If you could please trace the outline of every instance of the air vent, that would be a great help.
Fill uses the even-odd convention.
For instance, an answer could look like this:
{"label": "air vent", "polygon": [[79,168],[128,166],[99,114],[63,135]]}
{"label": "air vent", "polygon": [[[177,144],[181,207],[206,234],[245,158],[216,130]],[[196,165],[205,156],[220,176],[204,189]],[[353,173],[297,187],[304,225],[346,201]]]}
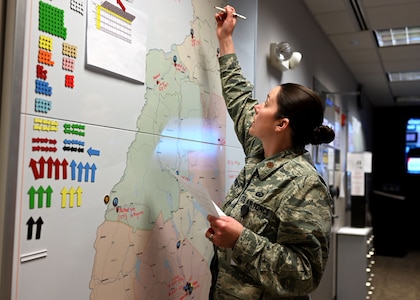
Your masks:
{"label": "air vent", "polygon": [[368,28],[362,11],[360,5],[357,0],[349,0],[351,5],[357,21],[359,25],[361,31],[365,31],[369,29]]}

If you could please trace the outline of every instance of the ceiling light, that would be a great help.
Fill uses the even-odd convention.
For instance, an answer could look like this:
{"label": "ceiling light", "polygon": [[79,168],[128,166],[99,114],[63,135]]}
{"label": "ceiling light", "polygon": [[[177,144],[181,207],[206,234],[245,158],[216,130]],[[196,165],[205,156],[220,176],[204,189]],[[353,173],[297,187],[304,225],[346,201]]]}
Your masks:
{"label": "ceiling light", "polygon": [[291,45],[287,42],[281,42],[277,44],[275,48],[275,52],[277,57],[280,61],[284,61],[290,59],[293,53],[293,50]]}
{"label": "ceiling light", "polygon": [[270,61],[272,65],[276,68],[281,71],[285,71],[293,69],[299,64],[302,58],[302,54],[299,52],[294,52],[292,46],[287,42],[282,42],[278,43],[270,43]]}
{"label": "ceiling light", "polygon": [[420,72],[416,71],[418,72],[391,72],[387,73],[389,81],[392,82],[412,81],[415,81],[420,80]]}
{"label": "ceiling light", "polygon": [[382,30],[376,30],[374,31],[376,38],[379,47],[395,46],[415,44],[420,44],[420,27],[402,27],[400,28],[394,28]]}

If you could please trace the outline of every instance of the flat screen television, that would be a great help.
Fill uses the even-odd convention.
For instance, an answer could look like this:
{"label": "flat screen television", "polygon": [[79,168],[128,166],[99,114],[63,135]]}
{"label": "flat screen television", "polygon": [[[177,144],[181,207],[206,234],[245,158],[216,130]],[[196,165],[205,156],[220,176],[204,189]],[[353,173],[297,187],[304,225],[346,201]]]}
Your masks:
{"label": "flat screen television", "polygon": [[420,118],[410,118],[407,122],[406,127],[405,150],[405,154],[406,170],[408,174],[420,174],[420,143],[419,139],[420,127]]}

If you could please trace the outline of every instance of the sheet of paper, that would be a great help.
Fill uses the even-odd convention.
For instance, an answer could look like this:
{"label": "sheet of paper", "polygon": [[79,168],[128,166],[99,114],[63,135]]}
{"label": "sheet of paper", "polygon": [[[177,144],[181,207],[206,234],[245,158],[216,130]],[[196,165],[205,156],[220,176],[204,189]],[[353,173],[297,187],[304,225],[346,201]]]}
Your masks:
{"label": "sheet of paper", "polygon": [[224,215],[223,211],[219,208],[211,198],[206,188],[192,183],[178,175],[172,171],[172,173],[178,181],[197,202],[206,210],[208,214],[218,217]]}
{"label": "sheet of paper", "polygon": [[213,201],[212,202],[215,207],[218,214],[218,216],[225,216],[224,212],[223,212],[217,204]]}
{"label": "sheet of paper", "polygon": [[87,18],[88,21],[86,43],[86,64],[90,66],[107,71],[111,74],[118,74],[138,82],[144,83],[146,79],[146,73],[147,39],[149,18],[145,12],[139,11],[127,5],[126,10],[122,11],[115,0],[111,5],[110,1],[92,0],[88,1]]}

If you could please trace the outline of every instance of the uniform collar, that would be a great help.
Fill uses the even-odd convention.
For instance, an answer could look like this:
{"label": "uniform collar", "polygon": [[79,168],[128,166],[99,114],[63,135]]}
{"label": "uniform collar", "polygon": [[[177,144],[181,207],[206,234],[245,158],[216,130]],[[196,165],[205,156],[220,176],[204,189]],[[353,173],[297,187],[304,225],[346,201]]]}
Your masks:
{"label": "uniform collar", "polygon": [[288,161],[291,159],[303,154],[306,150],[302,147],[297,147],[293,148],[290,148],[286,150],[280,152],[270,157],[263,160],[256,165],[256,170],[261,181],[267,178],[271,174],[277,170]]}

